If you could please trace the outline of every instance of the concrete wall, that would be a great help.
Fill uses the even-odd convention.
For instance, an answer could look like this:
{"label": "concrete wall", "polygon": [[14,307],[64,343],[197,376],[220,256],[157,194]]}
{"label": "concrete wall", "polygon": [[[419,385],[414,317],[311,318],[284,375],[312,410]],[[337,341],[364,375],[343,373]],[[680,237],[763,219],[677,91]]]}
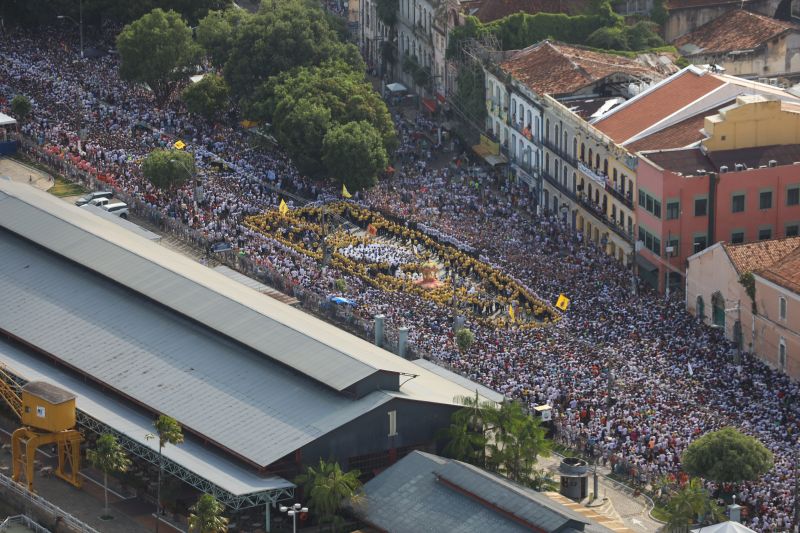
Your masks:
{"label": "concrete wall", "polygon": [[759,96],[740,96],[736,104],[723,109],[718,114],[705,117],[704,128],[709,137],[701,142],[709,152],[764,146],[795,144],[800,143],[800,113],[782,110],[782,102],[775,100],[768,100]]}
{"label": "concrete wall", "polygon": [[[756,303],[758,312],[751,324],[752,332],[747,338],[753,338],[753,351],[768,364],[785,372],[795,379],[800,379],[800,296],[761,277],[756,274]],[[781,296],[786,302],[786,314],[785,319],[780,316],[779,309]],[[785,357],[784,361],[780,360],[781,343],[783,344]]]}

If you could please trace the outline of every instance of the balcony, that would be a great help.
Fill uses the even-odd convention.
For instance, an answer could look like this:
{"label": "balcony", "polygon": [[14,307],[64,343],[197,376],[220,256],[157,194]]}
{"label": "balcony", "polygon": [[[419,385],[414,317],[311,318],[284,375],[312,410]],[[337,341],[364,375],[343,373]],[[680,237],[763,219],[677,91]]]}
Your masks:
{"label": "balcony", "polygon": [[422,25],[419,23],[413,25],[413,31],[415,36],[433,46],[433,39],[432,32],[428,30]]}
{"label": "balcony", "polygon": [[540,147],[542,146],[540,140],[534,136],[532,131],[529,126],[527,129],[522,122],[516,122],[514,116],[512,116],[509,121],[509,125],[519,134],[530,142]]}
{"label": "balcony", "polygon": [[582,192],[577,201],[583,206],[594,216],[598,219],[603,222],[603,225],[615,233],[629,243],[633,244],[633,236],[632,231],[630,232],[626,231],[624,227],[618,224],[617,221],[607,216],[604,212],[602,206],[591,201]]}
{"label": "balcony", "polygon": [[555,154],[570,165],[575,167],[579,164],[576,158],[570,155],[566,151],[559,148],[554,144],[545,138],[542,138],[541,143],[543,146]]}
{"label": "balcony", "polygon": [[585,175],[594,181],[601,184],[606,188],[607,182],[607,177],[600,172],[593,170],[582,162],[578,162],[577,165],[578,169]]}
{"label": "balcony", "polygon": [[568,187],[565,187],[557,178],[553,176],[543,169],[540,169],[540,173],[543,178],[548,182],[570,198],[577,203],[579,200],[574,191]]}
{"label": "balcony", "polygon": [[621,187],[615,185],[611,183],[606,183],[605,189],[608,193],[626,206],[630,209],[633,209],[632,194],[630,187],[626,193],[622,193]]}

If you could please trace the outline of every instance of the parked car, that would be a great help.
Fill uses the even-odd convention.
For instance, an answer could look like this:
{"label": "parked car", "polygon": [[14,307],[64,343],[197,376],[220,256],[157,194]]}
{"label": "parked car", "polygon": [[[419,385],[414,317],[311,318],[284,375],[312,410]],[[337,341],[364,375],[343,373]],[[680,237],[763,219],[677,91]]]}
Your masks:
{"label": "parked car", "polygon": [[94,205],[100,207],[102,207],[110,203],[110,198],[104,197],[93,198],[89,203],[89,204]]}
{"label": "parked car", "polygon": [[111,199],[113,195],[111,192],[101,191],[95,191],[91,192],[80,198],[75,202],[75,205],[80,206],[90,203],[93,199],[102,198]]}
{"label": "parked car", "polygon": [[114,202],[102,206],[103,209],[109,212],[117,215],[124,219],[128,218],[129,211],[127,203],[121,202]]}

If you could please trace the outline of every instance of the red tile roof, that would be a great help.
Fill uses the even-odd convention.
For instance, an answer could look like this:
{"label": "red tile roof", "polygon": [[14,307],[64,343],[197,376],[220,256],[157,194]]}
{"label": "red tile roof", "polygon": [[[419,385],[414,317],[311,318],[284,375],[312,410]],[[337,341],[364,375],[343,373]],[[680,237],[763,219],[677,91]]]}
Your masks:
{"label": "red tile roof", "polygon": [[621,73],[649,80],[657,80],[663,77],[659,72],[632,59],[616,55],[598,52],[583,48],[550,41],[544,41],[517,52],[499,66],[538,94],[563,95],[570,94],[593,83],[615,74]]}
{"label": "red tile roof", "polygon": [[[782,267],[782,260],[790,254],[796,254],[800,249],[800,237],[790,237],[781,239],[773,239],[737,245],[725,244],[723,246],[731,261],[739,274],[747,272],[756,272],[760,273],[766,269],[771,270],[775,267],[780,275],[786,275]],[[800,272],[799,268],[794,276],[789,275],[789,279],[796,279]]]}
{"label": "red tile roof", "polygon": [[636,152],[648,150],[662,150],[686,147],[704,139],[705,135],[700,131],[704,126],[705,117],[716,114],[723,107],[725,107],[736,101],[729,101],[712,110],[701,113],[679,122],[631,143],[625,146],[632,152]]}
{"label": "red tile roof", "polygon": [[[672,43],[679,48],[686,45],[693,45],[701,49],[697,53],[707,54],[731,52],[741,50],[749,50],[757,48],[766,42],[788,31],[800,31],[800,26],[743,10],[737,9],[726,13],[701,26],[692,32],[678,38]],[[686,51],[691,54],[694,52]]]}
{"label": "red tile roof", "polygon": [[800,294],[800,245],[794,250],[772,264],[757,271],[757,274],[778,285]]}
{"label": "red tile roof", "polygon": [[633,99],[593,125],[618,143],[622,143],[706,94],[723,85],[724,81],[708,73],[697,74],[693,69],[686,69],[658,87]]}
{"label": "red tile roof", "polygon": [[475,15],[481,22],[486,23],[520,12],[534,14],[541,12],[550,13],[564,13],[570,15],[583,13],[589,5],[588,0],[472,0],[461,3],[462,10],[466,13]]}

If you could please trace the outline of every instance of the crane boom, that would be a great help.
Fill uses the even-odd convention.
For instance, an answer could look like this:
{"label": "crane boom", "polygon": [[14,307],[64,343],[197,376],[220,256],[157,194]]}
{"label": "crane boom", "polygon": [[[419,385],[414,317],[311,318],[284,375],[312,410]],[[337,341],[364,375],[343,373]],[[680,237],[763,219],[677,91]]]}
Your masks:
{"label": "crane boom", "polygon": [[4,366],[0,364],[0,395],[3,399],[14,412],[18,418],[22,419],[22,400],[13,379],[5,370]]}

